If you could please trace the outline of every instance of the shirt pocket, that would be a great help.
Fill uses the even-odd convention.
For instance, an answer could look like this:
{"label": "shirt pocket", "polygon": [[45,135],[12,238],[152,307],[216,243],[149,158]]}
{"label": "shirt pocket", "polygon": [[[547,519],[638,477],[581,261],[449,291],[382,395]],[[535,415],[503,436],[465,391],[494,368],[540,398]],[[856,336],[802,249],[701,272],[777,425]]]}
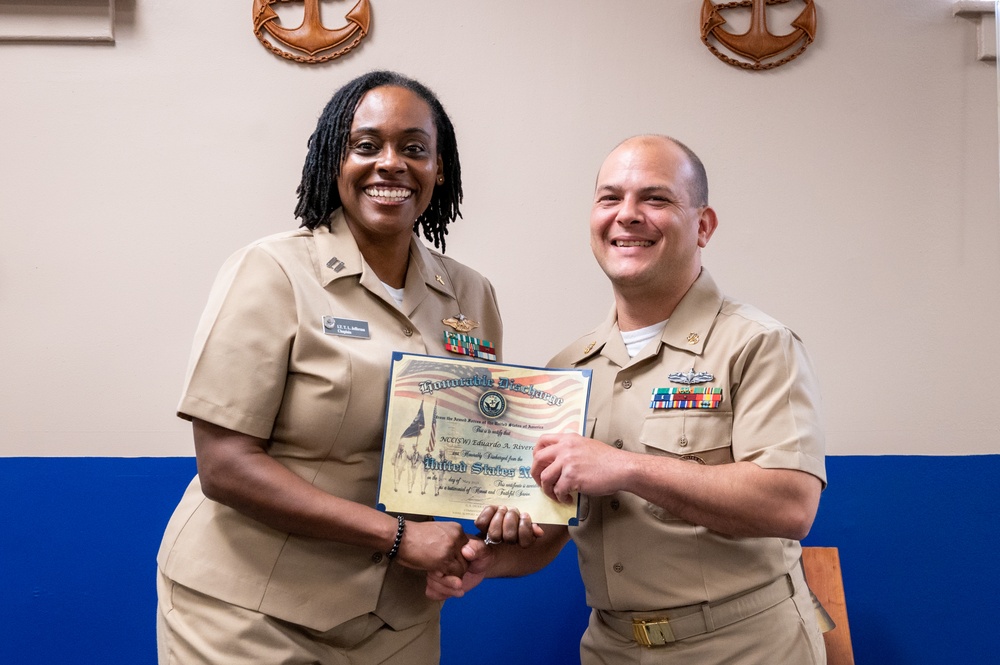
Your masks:
{"label": "shirt pocket", "polygon": [[639,440],[646,448],[647,453],[657,455],[665,455],[697,463],[712,465],[730,463],[734,461],[732,453],[732,412],[675,411],[670,413],[649,415],[644,421],[640,431]]}
{"label": "shirt pocket", "polygon": [[[732,449],[732,412],[673,411],[671,412],[650,414],[644,421],[640,431],[639,440],[645,446],[647,454],[672,457],[693,463],[714,465],[733,462]],[[665,522],[677,521],[681,519],[658,505],[646,501],[646,509],[654,518]]]}

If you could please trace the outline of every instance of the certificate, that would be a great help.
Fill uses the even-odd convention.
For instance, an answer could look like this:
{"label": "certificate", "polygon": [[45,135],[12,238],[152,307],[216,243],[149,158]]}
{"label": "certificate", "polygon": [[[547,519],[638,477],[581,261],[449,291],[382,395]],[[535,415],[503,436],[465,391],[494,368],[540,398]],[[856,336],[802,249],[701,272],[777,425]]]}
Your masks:
{"label": "certificate", "polygon": [[565,505],[546,497],[530,475],[533,447],[541,435],[552,433],[584,433],[591,378],[591,370],[549,369],[400,353],[393,354],[377,505],[385,511],[467,519],[475,519],[486,505],[511,506],[528,513],[536,524],[577,524],[579,497]]}

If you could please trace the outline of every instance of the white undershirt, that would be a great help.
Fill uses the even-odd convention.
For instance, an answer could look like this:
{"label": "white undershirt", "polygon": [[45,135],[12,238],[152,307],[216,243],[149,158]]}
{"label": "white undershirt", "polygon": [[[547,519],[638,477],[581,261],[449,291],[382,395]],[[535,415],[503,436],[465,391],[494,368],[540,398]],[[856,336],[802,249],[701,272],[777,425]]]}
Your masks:
{"label": "white undershirt", "polygon": [[395,302],[398,308],[402,306],[404,294],[404,288],[395,288],[390,286],[384,282],[381,282],[383,286]]}
{"label": "white undershirt", "polygon": [[633,358],[652,340],[660,337],[668,320],[663,321],[640,329],[629,331],[621,331],[621,335],[627,349],[630,358]]}

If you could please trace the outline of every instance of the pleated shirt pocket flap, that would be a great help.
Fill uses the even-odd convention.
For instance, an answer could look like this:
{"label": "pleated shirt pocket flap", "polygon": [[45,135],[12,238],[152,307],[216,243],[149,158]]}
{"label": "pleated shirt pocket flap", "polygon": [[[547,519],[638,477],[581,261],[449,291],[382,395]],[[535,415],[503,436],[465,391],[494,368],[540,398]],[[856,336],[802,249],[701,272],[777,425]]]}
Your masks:
{"label": "pleated shirt pocket flap", "polygon": [[732,447],[732,413],[721,411],[685,411],[681,412],[655,413],[646,417],[641,428],[639,440],[647,448],[646,452],[650,454],[664,454],[696,463],[713,465],[733,462]]}

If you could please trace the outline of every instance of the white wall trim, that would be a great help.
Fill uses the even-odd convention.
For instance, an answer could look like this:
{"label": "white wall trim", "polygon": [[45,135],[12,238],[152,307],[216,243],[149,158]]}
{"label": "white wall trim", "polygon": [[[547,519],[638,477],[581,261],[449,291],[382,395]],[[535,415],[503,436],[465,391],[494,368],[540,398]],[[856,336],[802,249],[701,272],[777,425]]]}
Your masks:
{"label": "white wall trim", "polygon": [[965,17],[974,20],[977,24],[977,58],[981,61],[997,61],[997,35],[995,14],[996,4],[994,0],[961,0],[953,4],[953,15]]}
{"label": "white wall trim", "polygon": [[56,3],[39,0],[16,0],[0,3],[0,42],[63,42],[86,43],[114,43],[115,0],[62,0]]}

